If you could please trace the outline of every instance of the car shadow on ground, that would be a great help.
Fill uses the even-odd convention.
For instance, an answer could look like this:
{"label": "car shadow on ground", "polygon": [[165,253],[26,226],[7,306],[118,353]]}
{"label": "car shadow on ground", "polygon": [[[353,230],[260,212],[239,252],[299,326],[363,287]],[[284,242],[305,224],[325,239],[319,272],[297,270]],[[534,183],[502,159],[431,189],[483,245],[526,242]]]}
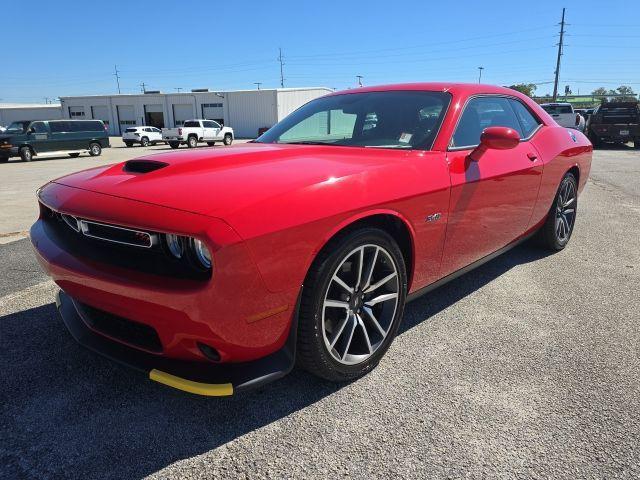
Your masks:
{"label": "car shadow on ground", "polygon": [[[0,478],[37,477],[92,478],[141,478],[180,460],[202,454],[311,405],[346,386],[323,381],[297,369],[283,379],[251,392],[234,397],[212,398],[195,396],[168,388],[150,381],[143,375],[119,366],[84,349],[74,342],[59,319],[54,303],[0,317],[0,419]],[[408,305],[401,335],[518,265],[542,258],[547,253],[527,246],[520,246]]]}
{"label": "car shadow on ground", "polygon": [[633,143],[622,144],[618,143],[604,143],[599,146],[593,148],[596,150],[607,150],[632,151],[636,150]]}

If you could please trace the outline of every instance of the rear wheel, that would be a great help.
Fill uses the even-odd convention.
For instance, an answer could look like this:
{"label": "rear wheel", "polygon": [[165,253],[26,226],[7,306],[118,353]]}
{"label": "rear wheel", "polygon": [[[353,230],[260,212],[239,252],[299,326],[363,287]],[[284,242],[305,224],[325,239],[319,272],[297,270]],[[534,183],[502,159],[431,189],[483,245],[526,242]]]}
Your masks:
{"label": "rear wheel", "polygon": [[9,157],[5,156],[0,156],[0,163],[7,163],[9,161]]}
{"label": "rear wheel", "polygon": [[207,142],[207,145],[210,146],[214,146],[215,144],[215,142]]}
{"label": "rear wheel", "polygon": [[197,147],[197,138],[194,136],[190,136],[187,140],[187,144],[188,148],[193,148]]}
{"label": "rear wheel", "polygon": [[636,149],[640,149],[640,137],[636,137],[634,140],[634,148]]}
{"label": "rear wheel", "polygon": [[125,143],[126,147],[130,148],[131,146],[132,148],[133,142],[127,141],[123,142]]}
{"label": "rear wheel", "polygon": [[99,143],[94,143],[96,142],[89,144],[89,152],[91,156],[99,156],[101,153],[101,147]]}
{"label": "rear wheel", "polygon": [[33,157],[33,153],[29,147],[21,147],[19,151],[20,158],[25,162],[29,162],[31,161]]}
{"label": "rear wheel", "polygon": [[395,240],[381,229],[364,228],[336,238],[318,255],[305,281],[301,302],[297,342],[297,362],[313,374],[332,381],[344,381],[362,376],[375,367],[393,341],[402,317],[407,288],[406,271],[402,254]]}
{"label": "rear wheel", "polygon": [[179,142],[168,142],[169,146],[173,149],[175,149],[179,148],[180,145]]}
{"label": "rear wheel", "polygon": [[69,153],[68,155],[73,158],[79,157],[80,153],[76,152],[72,153]]}
{"label": "rear wheel", "polygon": [[573,174],[568,172],[563,178],[558,189],[556,196],[544,224],[538,233],[539,240],[542,246],[548,249],[558,251],[564,249],[568,243],[574,227],[577,211],[577,188],[578,186],[576,178]]}
{"label": "rear wheel", "polygon": [[224,137],[223,141],[224,145],[228,146],[232,144],[233,138],[231,134],[228,133],[224,135]]}
{"label": "rear wheel", "polygon": [[142,137],[141,140],[141,146],[145,147],[149,146],[149,139],[146,137]]}

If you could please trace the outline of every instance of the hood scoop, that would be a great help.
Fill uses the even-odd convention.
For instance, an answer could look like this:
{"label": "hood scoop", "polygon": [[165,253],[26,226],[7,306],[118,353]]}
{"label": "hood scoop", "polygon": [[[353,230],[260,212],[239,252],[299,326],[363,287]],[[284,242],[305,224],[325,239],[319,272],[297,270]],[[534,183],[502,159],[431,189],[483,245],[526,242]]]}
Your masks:
{"label": "hood scoop", "polygon": [[130,160],[126,162],[123,167],[123,171],[130,173],[148,173],[157,170],[161,169],[169,165],[168,163],[150,160],[137,159],[139,160]]}

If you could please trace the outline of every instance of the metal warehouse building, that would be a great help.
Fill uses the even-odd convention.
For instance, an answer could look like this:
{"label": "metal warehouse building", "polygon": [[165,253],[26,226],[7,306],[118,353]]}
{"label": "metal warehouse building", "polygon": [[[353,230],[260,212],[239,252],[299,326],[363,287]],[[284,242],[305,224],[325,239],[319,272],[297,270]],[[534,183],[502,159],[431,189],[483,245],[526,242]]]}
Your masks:
{"label": "metal warehouse building", "polygon": [[62,112],[59,104],[0,104],[0,125],[7,126],[15,121],[26,120],[50,120],[62,118]]}
{"label": "metal warehouse building", "polygon": [[135,125],[148,125],[160,128],[180,126],[186,119],[201,118],[213,120],[233,128],[236,136],[252,138],[257,136],[260,128],[272,126],[301,105],[313,99],[331,92],[328,88],[315,87],[311,88],[288,88],[216,92],[200,89],[189,92],[165,94],[158,92],[148,92],[141,94],[65,97],[61,97],[61,110],[63,118],[84,119],[100,119],[108,125],[110,135],[120,135],[127,127]]}

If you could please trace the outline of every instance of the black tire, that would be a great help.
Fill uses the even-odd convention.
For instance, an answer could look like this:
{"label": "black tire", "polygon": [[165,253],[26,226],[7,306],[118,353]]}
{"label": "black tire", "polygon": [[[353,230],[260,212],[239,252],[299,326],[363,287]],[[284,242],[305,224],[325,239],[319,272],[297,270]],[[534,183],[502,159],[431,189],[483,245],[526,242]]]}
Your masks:
{"label": "black tire", "polygon": [[75,152],[73,153],[69,153],[68,155],[73,158],[75,158],[79,157],[80,153],[79,152]]}
{"label": "black tire", "polygon": [[602,143],[597,135],[593,134],[590,137],[591,142],[594,148],[595,149],[600,148],[602,147]]}
{"label": "black tire", "polygon": [[173,149],[175,149],[179,148],[180,144],[179,142],[168,142],[169,146]]}
{"label": "black tire", "polygon": [[89,154],[92,156],[100,156],[102,148],[100,144],[96,142],[92,142],[89,146]]}
{"label": "black tire", "polygon": [[20,158],[25,162],[29,162],[32,161],[33,156],[33,152],[30,148],[25,146],[20,148],[19,151]]}
{"label": "black tire", "polygon": [[223,141],[224,145],[228,146],[232,144],[233,138],[231,134],[229,133],[228,133],[224,135],[224,137]]}
{"label": "black tire", "polygon": [[124,142],[126,146],[127,147],[129,148],[133,146],[133,142],[124,141],[126,142]]}
{"label": "black tire", "polygon": [[215,144],[215,142],[207,142],[207,145],[210,146],[214,146]]}
{"label": "black tire", "polygon": [[[296,362],[299,366],[322,378],[333,381],[346,381],[360,377],[375,367],[391,344],[396,334],[402,318],[407,288],[406,269],[402,253],[394,239],[384,231],[374,228],[363,228],[340,235],[332,240],[321,252],[315,260],[305,280],[301,300],[298,325]],[[336,294],[333,288],[342,288],[333,283],[334,273],[361,247],[370,249],[375,246],[379,247],[384,256],[384,265],[396,268],[396,283],[391,282],[397,290],[396,302],[393,312],[387,312],[386,336],[378,339],[376,349],[371,353],[372,337],[366,336],[366,340],[369,347],[368,357],[358,363],[344,364],[334,357],[342,340],[340,332],[346,332],[347,326],[335,326],[334,343],[338,340],[335,350],[325,342],[325,325],[323,320],[326,308],[334,308],[324,306],[330,291],[332,296]],[[361,327],[366,332],[365,326],[356,320],[357,315],[352,316],[351,305],[346,312],[347,319],[341,321],[346,325],[353,318],[351,332],[343,351],[348,352],[356,337],[356,328]],[[356,292],[350,297],[345,300],[361,302],[354,304],[353,313],[358,308],[361,315],[367,298]],[[383,293],[389,281],[373,291]],[[350,263],[348,272],[357,271]],[[367,259],[377,258],[378,253],[374,258],[369,252]],[[359,338],[364,341],[364,336],[360,330]],[[372,296],[380,293],[365,293]],[[368,326],[374,325],[367,319]],[[384,309],[386,304],[378,303]],[[377,276],[371,281],[379,281]]]}
{"label": "black tire", "polygon": [[187,147],[190,148],[196,148],[198,142],[197,137],[193,136],[189,136],[187,140]]}
{"label": "black tire", "polygon": [[149,141],[148,137],[142,137],[141,140],[141,145],[142,147],[146,147],[149,146]]}
{"label": "black tire", "polygon": [[4,156],[0,156],[0,163],[8,163],[9,161],[9,157]]}
{"label": "black tire", "polygon": [[[577,190],[578,186],[577,180],[573,173],[567,172],[562,179],[546,220],[537,235],[538,243],[544,248],[554,251],[559,251],[565,248],[569,241],[573,231],[577,214],[578,200]],[[572,209],[571,216],[568,212],[564,214],[566,222],[562,220],[561,209],[565,212]],[[568,196],[573,198],[570,204]],[[558,224],[563,222],[563,226]]]}
{"label": "black tire", "polygon": [[640,150],[640,137],[638,137],[634,139],[634,147],[635,149]]}

